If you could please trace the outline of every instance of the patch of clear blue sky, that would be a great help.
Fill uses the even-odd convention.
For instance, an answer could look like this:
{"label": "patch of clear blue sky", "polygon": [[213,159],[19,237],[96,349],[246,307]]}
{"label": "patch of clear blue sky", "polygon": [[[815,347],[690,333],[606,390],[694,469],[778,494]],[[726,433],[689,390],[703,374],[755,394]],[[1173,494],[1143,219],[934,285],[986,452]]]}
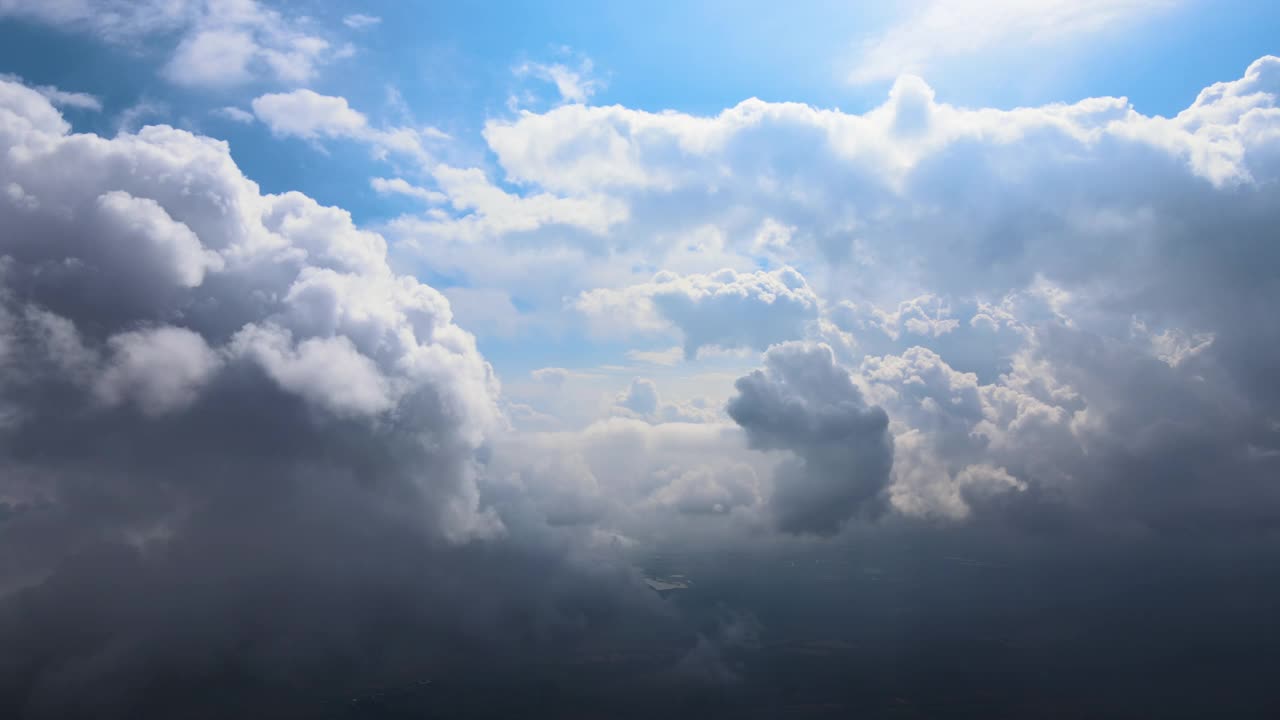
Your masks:
{"label": "patch of clear blue sky", "polygon": [[[854,87],[846,82],[856,43],[900,19],[898,3],[734,0],[619,2],[586,1],[418,2],[387,0],[346,4],[297,0],[283,4],[285,14],[308,14],[335,36],[349,36],[359,54],[322,68],[311,89],[344,97],[378,124],[406,121],[387,99],[388,87],[399,91],[417,123],[435,124],[457,138],[447,157],[456,164],[484,165],[501,181],[479,135],[486,118],[510,116],[506,99],[518,86],[510,70],[521,61],[574,62],[558,53],[562,45],[590,58],[607,85],[592,101],[651,110],[671,109],[710,115],[752,96],[771,101],[797,101],[859,113],[883,101],[890,82]],[[1106,95],[1127,95],[1141,113],[1170,115],[1187,106],[1208,83],[1237,78],[1257,56],[1280,53],[1280,3],[1269,0],[1190,0],[1179,7],[1105,31],[1044,48],[987,49],[970,57],[948,58],[923,74],[943,101],[968,106],[1012,107]],[[376,222],[416,208],[412,201],[379,196],[369,188],[369,177],[394,173],[360,146],[326,141],[327,154],[302,141],[274,139],[261,125],[240,125],[210,115],[210,110],[227,104],[247,108],[252,96],[279,89],[267,84],[212,91],[175,88],[158,74],[174,38],[154,38],[130,49],[7,20],[0,23],[0,72],[15,73],[32,82],[92,93],[104,99],[105,112],[67,111],[77,129],[112,134],[124,109],[145,101],[163,109],[143,121],[164,121],[228,140],[239,166],[268,192],[299,190],[324,203],[347,207],[360,222]],[[616,359],[622,351],[572,334],[533,342],[482,337],[482,348],[500,367],[536,367],[570,355],[581,365]],[[351,11],[380,16],[384,22],[363,31],[350,31],[339,22]],[[444,287],[451,278],[423,277]]]}

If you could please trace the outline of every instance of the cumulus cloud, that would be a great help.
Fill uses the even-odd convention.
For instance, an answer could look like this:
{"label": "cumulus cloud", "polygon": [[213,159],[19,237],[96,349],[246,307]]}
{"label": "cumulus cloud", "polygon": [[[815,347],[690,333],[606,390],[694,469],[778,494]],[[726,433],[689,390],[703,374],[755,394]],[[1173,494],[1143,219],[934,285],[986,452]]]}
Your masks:
{"label": "cumulus cloud", "polygon": [[371,185],[378,193],[410,196],[436,206],[446,203],[456,212],[453,216],[436,207],[423,216],[405,215],[391,223],[398,233],[411,236],[417,245],[439,241],[474,242],[513,233],[530,232],[545,226],[577,227],[597,237],[628,218],[628,206],[616,199],[597,194],[559,196],[549,193],[514,193],[497,186],[478,168],[459,168],[435,162],[427,144],[448,137],[434,128],[395,127],[374,129],[364,114],[352,108],[344,97],[322,95],[306,89],[282,93],[267,94],[252,100],[253,113],[277,135],[315,141],[323,139],[344,139],[368,144],[380,160],[398,155],[412,159],[432,179],[438,190],[413,184],[402,178],[372,178]]}
{"label": "cumulus cloud", "polygon": [[[1263,58],[1252,64],[1241,80],[1217,84],[1175,118],[1145,117],[1120,98],[1092,98],[1073,103],[1004,111],[959,108],[938,101],[922,79],[905,76],[895,84],[886,103],[862,115],[819,109],[796,103],[772,103],[751,99],[708,118],[675,112],[652,113],[621,107],[568,106],[487,122],[485,138],[512,179],[558,190],[600,189],[690,191],[700,185],[717,188],[717,197],[755,197],[775,221],[792,225],[797,214],[788,207],[797,202],[824,209],[889,200],[881,192],[916,198],[943,191],[930,182],[938,173],[960,171],[947,162],[965,151],[984,161],[968,173],[1014,169],[1006,152],[1034,147],[1036,159],[1024,172],[1074,151],[1091,160],[1072,176],[1077,180],[1120,158],[1098,154],[1105,147],[1123,148],[1132,159],[1174,167],[1184,162],[1192,173],[1218,184],[1247,176],[1245,148],[1266,146],[1268,134],[1263,130],[1274,104],[1271,74],[1274,58]],[[864,212],[852,219],[870,222]],[[895,215],[877,222],[903,220]]]}
{"label": "cumulus cloud", "polygon": [[318,67],[341,57],[344,53],[342,48],[335,48],[329,40],[303,29],[302,25],[252,2],[211,2],[200,17],[178,44],[164,72],[171,81],[180,85],[203,87],[222,87],[243,84],[257,77],[267,77],[282,83],[294,85],[308,82],[316,75]]}
{"label": "cumulus cloud", "polygon": [[440,188],[442,197],[446,197],[458,216],[439,216],[426,218],[402,217],[394,223],[398,231],[413,236],[420,242],[435,240],[456,240],[471,242],[514,233],[530,232],[545,226],[561,226],[576,227],[596,236],[604,235],[612,226],[626,220],[629,213],[627,206],[616,199],[596,194],[577,196],[559,196],[549,193],[520,194],[509,192],[491,182],[479,168],[457,168],[442,164],[432,169],[432,176]]}
{"label": "cumulus cloud", "polygon": [[742,273],[727,269],[711,274],[680,275],[672,272],[660,272],[648,283],[618,289],[602,288],[583,292],[575,302],[576,308],[588,317],[615,327],[622,321],[639,330],[653,330],[672,326],[683,334],[685,357],[694,358],[701,347],[712,346],[725,348],[744,347],[763,350],[771,344],[803,337],[807,324],[818,318],[819,301],[801,274],[788,267],[777,270]]}
{"label": "cumulus cloud", "polygon": [[[501,538],[513,530],[480,495],[486,437],[502,425],[495,375],[438,291],[390,269],[382,236],[356,228],[347,213],[296,193],[265,195],[239,172],[225,143],[161,125],[106,138],[73,133],[45,95],[12,82],[0,84],[0,225],[0,371],[0,509],[0,644],[14,652],[0,653],[0,713],[28,717],[173,715],[203,707],[221,713],[313,714],[325,700],[303,697],[327,686],[335,690],[522,651],[516,636],[561,653],[610,609],[651,618],[648,592],[619,565],[593,566],[569,557],[585,546],[538,540],[516,545]],[[251,687],[215,669],[228,656],[255,677]],[[144,691],[160,667],[183,693]]]}
{"label": "cumulus cloud", "polygon": [[396,127],[374,128],[364,114],[352,108],[344,97],[322,95],[306,88],[288,92],[263,94],[251,102],[254,115],[276,135],[282,137],[294,137],[306,140],[337,139],[367,143],[377,158],[386,159],[395,154],[407,157],[422,165],[428,164],[432,159],[426,144],[441,135],[433,128]]}
{"label": "cumulus cloud", "polygon": [[[1079,306],[1072,321],[1127,334],[1135,316],[1160,333],[1173,327],[1192,335],[1213,333],[1213,343],[1200,352],[1222,357],[1236,379],[1275,399],[1254,354],[1243,350],[1261,334],[1275,340],[1252,298],[1272,292],[1269,280],[1255,273],[1260,256],[1271,257],[1263,229],[1272,223],[1268,189],[1276,175],[1277,59],[1266,56],[1250,64],[1241,78],[1208,87],[1187,109],[1173,117],[1142,116],[1121,98],[1098,98],[1010,111],[957,108],[938,99],[919,79],[898,82],[886,103],[861,115],[751,99],[713,116],[646,112],[620,107],[569,106],[488,123],[485,136],[510,180],[562,192],[602,191],[627,200],[631,218],[610,232],[611,248],[639,266],[668,267],[679,245],[659,242],[708,225],[722,229],[723,246],[679,259],[702,267],[675,275],[707,286],[724,285],[701,274],[751,256],[766,219],[789,229],[788,245],[817,264],[804,272],[830,311],[817,317],[848,333],[851,349],[897,333],[898,339],[873,351],[899,353],[914,344],[935,348],[988,380],[1003,371],[1020,338],[1006,333],[984,350],[981,333],[1011,328],[1000,309],[1009,293],[1048,293],[1024,325],[1064,317],[1064,307]],[[702,334],[685,329],[697,312],[661,311],[653,300],[658,282],[615,281],[586,288],[573,302],[602,331],[628,328],[652,335],[684,330],[687,344],[745,344],[756,327],[774,327],[749,314]],[[813,336],[793,327],[767,341]],[[1237,238],[1226,245],[1205,244],[1206,235]],[[1250,294],[1221,290],[1248,286]],[[641,247],[637,233],[655,242]]]}
{"label": "cumulus cloud", "polygon": [[858,513],[876,514],[877,499],[888,483],[893,460],[893,443],[888,431],[888,417],[881,408],[867,405],[847,370],[836,363],[833,352],[827,346],[790,343],[771,348],[764,356],[765,367],[739,379],[735,384],[738,393],[728,404],[728,414],[744,429],[753,449],[786,451],[792,454],[775,472],[769,503],[779,528],[787,532],[830,536],[839,531],[844,523]]}
{"label": "cumulus cloud", "polygon": [[903,332],[923,336],[941,336],[956,329],[961,321],[951,316],[951,308],[947,303],[931,294],[921,296],[900,302],[895,310],[889,311],[878,308],[865,308],[844,300],[830,310],[831,320],[840,328],[847,331],[865,331],[872,328],[877,328],[892,340],[898,340]]}
{"label": "cumulus cloud", "polygon": [[367,131],[368,123],[364,115],[352,109],[344,98],[321,95],[305,88],[287,93],[267,94],[254,99],[253,104],[254,113],[276,134],[311,139],[319,137],[359,137]]}
{"label": "cumulus cloud", "polygon": [[145,414],[158,415],[183,409],[193,403],[202,387],[218,368],[220,359],[209,347],[200,335],[184,328],[168,326],[144,331],[123,332],[108,339],[111,359],[96,380],[94,391],[101,400],[110,405],[132,400]]}
{"label": "cumulus cloud", "polygon": [[649,547],[677,536],[724,542],[736,535],[723,535],[726,528],[761,530],[758,514],[762,485],[759,478],[767,476],[774,463],[771,457],[749,451],[740,432],[730,426],[711,423],[659,422],[627,417],[612,417],[576,430],[508,434],[498,439],[486,473],[501,480],[489,489],[508,524],[555,517],[561,522],[592,523],[597,529]]}
{"label": "cumulus cloud", "polygon": [[698,399],[688,403],[663,401],[655,382],[648,378],[635,378],[624,391],[618,394],[614,403],[614,409],[624,415],[644,419],[655,422],[700,422],[714,420],[715,416],[713,409],[707,407],[705,402]]}
{"label": "cumulus cloud", "polygon": [[288,84],[301,84],[313,78],[319,66],[348,54],[342,47],[335,48],[329,40],[313,32],[301,18],[292,18],[252,0],[107,0],[103,3],[78,0],[51,2],[8,0],[0,6],[0,17],[13,16],[79,32],[86,32],[113,43],[131,42],[147,36],[178,37],[177,44],[162,73],[175,84],[203,88],[241,85],[261,77]]}
{"label": "cumulus cloud", "polygon": [[[452,324],[448,303],[437,291],[387,269],[383,239],[354,228],[345,212],[320,206],[298,194],[263,196],[238,172],[223,143],[158,125],[110,141],[72,134],[40,95],[9,82],[2,87],[6,111],[13,120],[1,138],[12,151],[2,168],[7,183],[22,189],[26,202],[5,207],[6,223],[17,230],[5,243],[7,302],[19,311],[29,308],[63,318],[69,330],[107,357],[96,395],[116,403],[135,394],[147,411],[175,410],[190,404],[217,372],[244,372],[240,358],[260,367],[262,381],[331,411],[374,414],[415,403],[449,416],[458,450],[476,442],[493,415],[493,377],[468,335]],[[75,174],[50,178],[47,169],[56,166],[76,167]],[[134,158],[128,170],[118,170],[120,157]],[[162,180],[176,173],[187,179],[176,184]]]}
{"label": "cumulus cloud", "polygon": [[728,462],[719,464],[705,464],[690,468],[668,468],[655,473],[655,480],[663,484],[650,496],[650,503],[682,513],[694,515],[727,513],[738,507],[751,507],[759,502],[758,494],[759,482],[755,471],[749,464]]}
{"label": "cumulus cloud", "polygon": [[[421,173],[372,180],[374,191],[421,199],[429,208],[386,225],[434,277],[460,277],[444,294],[389,269],[385,238],[295,192],[267,196],[240,174],[223,143],[160,126],[106,138],[74,133],[45,95],[0,82],[0,186],[4,294],[0,304],[0,535],[11,552],[0,554],[0,636],[37,649],[57,638],[51,664],[36,669],[0,655],[0,689],[48,715],[65,714],[64,698],[110,698],[102,667],[173,667],[179,679],[211,677],[209,659],[237,655],[243,636],[198,628],[279,627],[258,656],[312,678],[379,676],[361,649],[374,641],[415,666],[564,646],[631,610],[637,580],[615,558],[638,548],[802,550],[805,568],[827,562],[820,538],[849,533],[839,561],[783,581],[885,574],[860,554],[870,544],[929,549],[948,558],[932,591],[1008,585],[955,579],[956,562],[1059,591],[1117,578],[1144,547],[1165,561],[1207,537],[1247,557],[1279,523],[1280,399],[1273,368],[1280,338],[1274,322],[1278,59],[1260,58],[1239,79],[1210,86],[1178,116],[1149,118],[1115,97],[1007,111],[951,107],[918,77],[900,77],[883,105],[860,114],[751,99],[710,117],[576,104],[489,121],[484,132],[497,164],[486,169],[453,167],[416,155],[426,130],[394,138],[341,98],[302,93],[265,95],[263,121],[307,141],[350,140],[419,160]],[[606,349],[650,365],[635,367],[521,370],[506,398],[464,327],[527,330],[525,302],[546,307],[641,342]],[[802,615],[849,621],[848,596],[814,582],[780,600],[770,575],[770,602],[803,602]],[[678,377],[673,362],[706,362],[725,349],[765,352],[762,369]],[[178,649],[111,584],[161,597],[164,626],[192,627]],[[688,664],[716,682],[741,675],[723,647],[695,645]],[[1025,625],[1001,620],[1002,657],[1026,657]],[[686,561],[744,588],[745,562]],[[738,377],[726,413],[685,399],[727,387]],[[101,596],[101,614],[55,611],[66,596]],[[306,658],[358,658],[350,665],[316,669]],[[1202,578],[1212,563],[1177,563]],[[986,554],[1007,559],[1005,567],[966,557]]]}
{"label": "cumulus cloud", "polygon": [[619,396],[616,405],[641,415],[647,415],[656,412],[659,402],[658,392],[655,383],[651,380],[643,378],[636,378],[625,392]]}

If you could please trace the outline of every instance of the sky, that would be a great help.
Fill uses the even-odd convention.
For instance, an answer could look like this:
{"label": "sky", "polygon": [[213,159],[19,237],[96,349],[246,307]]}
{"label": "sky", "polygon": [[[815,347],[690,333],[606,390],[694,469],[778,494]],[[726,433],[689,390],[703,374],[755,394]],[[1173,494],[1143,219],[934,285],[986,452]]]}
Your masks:
{"label": "sky", "polygon": [[696,2],[321,3],[305,0],[0,0],[0,715],[8,717],[510,717],[809,717],[1274,716],[1280,536],[1280,330],[1273,313],[1280,296],[1280,6],[1243,0],[919,0],[904,3]]}

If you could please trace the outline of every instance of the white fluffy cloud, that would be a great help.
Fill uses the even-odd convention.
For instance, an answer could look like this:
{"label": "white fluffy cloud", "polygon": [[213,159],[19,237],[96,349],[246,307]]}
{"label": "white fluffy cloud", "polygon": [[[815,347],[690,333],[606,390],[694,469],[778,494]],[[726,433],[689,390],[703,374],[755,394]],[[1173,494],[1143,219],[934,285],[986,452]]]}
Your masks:
{"label": "white fluffy cloud", "polygon": [[[498,173],[438,166],[431,187],[385,181],[378,188],[451,205],[391,224],[392,231],[484,292],[511,292],[556,309],[564,301],[599,333],[662,348],[673,342],[693,362],[726,348],[757,350],[797,338],[829,341],[866,395],[890,418],[894,463],[878,497],[903,516],[968,520],[1060,502],[1080,508],[1117,500],[1089,479],[1110,475],[1090,453],[1116,421],[1145,424],[1114,398],[1141,407],[1144,401],[1105,381],[1103,367],[1083,369],[1071,353],[1092,343],[1127,348],[1160,365],[1168,396],[1199,402],[1186,384],[1210,382],[1224,398],[1255,393],[1256,407],[1236,420],[1260,428],[1278,412],[1262,364],[1245,347],[1277,341],[1251,297],[1268,297],[1275,284],[1253,270],[1268,251],[1272,181],[1277,175],[1277,58],[1261,58],[1241,78],[1207,88],[1187,110],[1171,118],[1141,116],[1122,99],[1106,98],[1006,111],[946,105],[919,77],[899,77],[884,104],[861,115],[751,99],[712,117],[574,105],[488,122],[484,134],[499,163]],[[610,388],[582,417],[614,412],[661,425],[664,416],[655,378]],[[1242,451],[1263,458],[1276,439],[1257,429],[1246,446],[1204,448],[1208,459]],[[631,348],[625,354],[656,369],[677,360],[673,351]],[[1217,246],[1201,240],[1209,235],[1233,238]],[[1153,505],[1146,522],[1172,509]],[[803,275],[784,263],[804,262]],[[529,399],[543,413],[553,405]]]}
{"label": "white fluffy cloud", "polygon": [[30,353],[54,352],[51,376],[32,355],[13,367],[34,389],[61,382],[88,390],[88,411],[107,420],[133,406],[149,416],[201,417],[231,385],[260,382],[311,407],[320,424],[357,421],[375,445],[387,428],[423,437],[423,453],[448,458],[438,486],[441,531],[459,537],[492,523],[477,508],[467,457],[497,421],[496,381],[470,335],[453,324],[448,301],[434,289],[389,270],[383,238],[356,228],[343,210],[323,207],[300,194],[264,195],[234,165],[225,143],[159,125],[111,139],[73,134],[44,96],[14,83],[0,81],[0,178],[10,191],[0,203],[0,214],[11,231],[2,243],[5,301],[11,316],[31,318],[24,331],[46,340],[29,345]]}
{"label": "white fluffy cloud", "polygon": [[576,227],[596,236],[604,235],[613,225],[626,221],[628,214],[627,205],[613,198],[594,194],[564,197],[548,193],[515,194],[494,185],[479,168],[457,168],[441,164],[432,169],[432,175],[440,189],[440,196],[446,199],[458,214],[454,216],[437,215],[426,218],[401,217],[395,224],[398,231],[413,236],[420,243],[455,240],[468,242],[533,231],[545,226],[561,226]]}
{"label": "white fluffy cloud", "polygon": [[9,16],[32,20],[75,31],[88,32],[109,42],[133,42],[142,37],[178,35],[178,41],[162,73],[175,84],[204,88],[242,85],[260,77],[295,86],[313,79],[319,66],[349,54],[349,46],[338,46],[317,32],[305,18],[289,17],[254,0],[107,0],[98,3],[85,0],[6,0],[0,4],[0,17]]}
{"label": "white fluffy cloud", "polygon": [[184,328],[166,326],[142,331],[126,332],[111,337],[108,342],[112,358],[98,377],[94,390],[106,404],[115,404],[132,400],[147,414],[156,415],[180,410],[190,405],[220,365],[220,359],[209,347],[200,335]]}
{"label": "white fluffy cloud", "polygon": [[[52,86],[32,86],[30,87],[43,95],[56,106],[78,110],[101,111],[103,106],[99,97],[88,93],[68,91]],[[0,79],[10,82],[23,83],[22,79],[14,75],[0,73]]]}
{"label": "white fluffy cloud", "polygon": [[294,137],[312,141],[336,139],[366,143],[380,160],[399,155],[408,158],[423,167],[432,161],[427,143],[440,137],[441,133],[433,128],[397,127],[375,128],[364,114],[350,107],[345,98],[320,94],[305,88],[282,93],[270,93],[255,98],[251,104],[254,115],[270,129],[273,134],[283,137]]}
{"label": "white fluffy cloud", "polygon": [[305,88],[286,93],[267,94],[254,99],[252,104],[255,115],[266,124],[275,134],[311,139],[322,137],[363,137],[368,131],[368,121],[364,115],[352,109],[344,98],[321,95]]}
{"label": "white fluffy cloud", "polygon": [[[413,245],[423,247],[452,242],[474,243],[517,233],[527,233],[546,227],[574,227],[598,237],[629,218],[626,204],[612,197],[591,193],[575,196],[559,196],[549,193],[514,193],[493,184],[480,168],[460,168],[436,162],[428,145],[448,137],[435,128],[394,127],[374,128],[364,114],[350,107],[346,98],[322,95],[306,89],[262,95],[252,101],[253,113],[277,135],[308,140],[339,139],[368,144],[379,159],[407,158],[435,184],[435,189],[414,184],[402,178],[371,178],[371,185],[378,193],[411,196],[433,207],[423,215],[404,215],[391,223],[396,233],[411,237]],[[453,213],[444,210],[446,203]]]}
{"label": "white fluffy cloud", "polygon": [[759,516],[762,481],[777,461],[765,454],[750,452],[741,433],[729,425],[647,421],[617,416],[574,431],[517,433],[498,440],[487,474],[504,517],[523,514],[513,510],[522,505],[535,516],[560,522],[589,523],[610,534],[648,543],[676,532],[705,537],[705,530],[752,529],[764,528]]}
{"label": "white fluffy cloud", "polygon": [[[663,315],[653,301],[657,282],[636,282],[644,267],[671,269],[659,278],[708,286],[734,284],[710,279],[717,268],[730,267],[739,279],[761,263],[806,261],[802,272],[830,311],[821,317],[846,331],[875,326],[896,343],[957,344],[970,336],[959,332],[973,306],[995,307],[1010,292],[1052,287],[1063,299],[1111,303],[1126,329],[1134,315],[1171,326],[1225,338],[1215,327],[1251,311],[1197,278],[1235,276],[1250,264],[1242,257],[1261,242],[1260,229],[1270,222],[1264,199],[1277,172],[1278,59],[1267,57],[1250,64],[1242,78],[1208,87],[1188,109],[1170,118],[1142,116],[1121,98],[1099,98],[1010,111],[960,108],[941,102],[919,78],[901,78],[884,104],[861,115],[751,99],[711,117],[638,111],[622,107],[567,106],[488,123],[485,135],[509,181],[563,194],[601,193],[625,202],[630,212],[604,238],[615,260],[607,271],[580,256],[573,274],[545,275],[549,284],[580,283],[575,306],[609,330],[628,326],[647,334],[668,331],[697,314]],[[522,281],[514,266],[539,259],[508,243],[509,259],[472,272],[478,281],[538,283],[541,274]],[[727,337],[770,325],[765,311],[751,320],[725,321],[714,331]],[[1215,249],[1196,238],[1223,231],[1243,240]],[[1205,211],[1226,212],[1230,229],[1214,228]],[[685,338],[693,347],[714,342],[692,331]],[[566,241],[546,233],[538,252]],[[788,330],[770,341],[803,336]],[[618,271],[624,261],[636,269],[633,275]]]}
{"label": "white fluffy cloud", "polygon": [[806,326],[818,318],[819,301],[801,274],[790,268],[741,274],[728,269],[711,274],[680,275],[669,272],[658,273],[650,282],[620,289],[601,288],[584,292],[575,302],[576,308],[590,318],[613,328],[624,322],[642,331],[673,327],[682,332],[686,357],[694,358],[701,347],[710,346],[726,348],[745,347],[762,350],[772,344],[804,336]]}
{"label": "white fluffy cloud", "polygon": [[[1005,111],[957,108],[937,101],[931,89],[917,77],[900,77],[885,104],[860,116],[798,104],[749,100],[709,118],[673,112],[651,113],[620,107],[565,106],[540,114],[526,112],[514,119],[489,121],[484,134],[511,179],[565,191],[595,188],[671,190],[709,184],[723,192],[775,193],[768,206],[777,208],[781,199],[824,207],[828,192],[841,191],[849,203],[876,199],[876,192],[908,192],[927,179],[936,160],[969,148],[983,153],[987,162],[1008,163],[1001,150],[1034,145],[1038,162],[1076,152],[1092,158],[1102,147],[1118,144],[1133,154],[1152,147],[1186,163],[1194,173],[1217,184],[1249,177],[1245,150],[1268,144],[1267,128],[1274,106],[1274,58],[1259,59],[1239,81],[1218,84],[1205,92],[1190,109],[1174,118],[1144,117],[1119,98],[1095,98],[1073,103]],[[789,223],[789,212],[774,218]],[[853,186],[834,183],[841,178]]]}

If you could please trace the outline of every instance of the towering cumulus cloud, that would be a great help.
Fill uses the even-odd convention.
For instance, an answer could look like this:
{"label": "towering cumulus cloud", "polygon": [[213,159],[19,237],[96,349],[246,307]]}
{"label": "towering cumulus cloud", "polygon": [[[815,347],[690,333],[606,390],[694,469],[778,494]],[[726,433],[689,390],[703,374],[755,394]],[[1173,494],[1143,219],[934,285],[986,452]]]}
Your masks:
{"label": "towering cumulus cloud", "polygon": [[501,541],[505,525],[479,502],[477,453],[499,421],[496,380],[470,335],[455,326],[443,295],[388,268],[384,239],[354,227],[347,213],[296,194],[264,195],[238,171],[224,143],[160,125],[111,139],[74,133],[41,94],[9,81],[0,84],[0,529],[0,716],[19,717],[166,716],[205,704],[210,715],[265,712],[284,696],[294,710],[328,678],[338,687],[426,672],[443,657],[462,668],[470,651],[554,640],[590,624],[581,613],[616,605],[631,585],[627,578],[578,585],[560,549]]}
{"label": "towering cumulus cloud", "polygon": [[892,463],[892,442],[888,432],[888,417],[880,407],[868,407],[848,372],[837,364],[829,347],[792,343],[774,347],[765,355],[765,367],[737,380],[738,395],[729,402],[728,413],[744,429],[752,446],[762,450],[787,450],[793,454],[775,472],[771,505],[779,528],[791,533],[835,534],[847,520],[870,503],[887,484]]}

